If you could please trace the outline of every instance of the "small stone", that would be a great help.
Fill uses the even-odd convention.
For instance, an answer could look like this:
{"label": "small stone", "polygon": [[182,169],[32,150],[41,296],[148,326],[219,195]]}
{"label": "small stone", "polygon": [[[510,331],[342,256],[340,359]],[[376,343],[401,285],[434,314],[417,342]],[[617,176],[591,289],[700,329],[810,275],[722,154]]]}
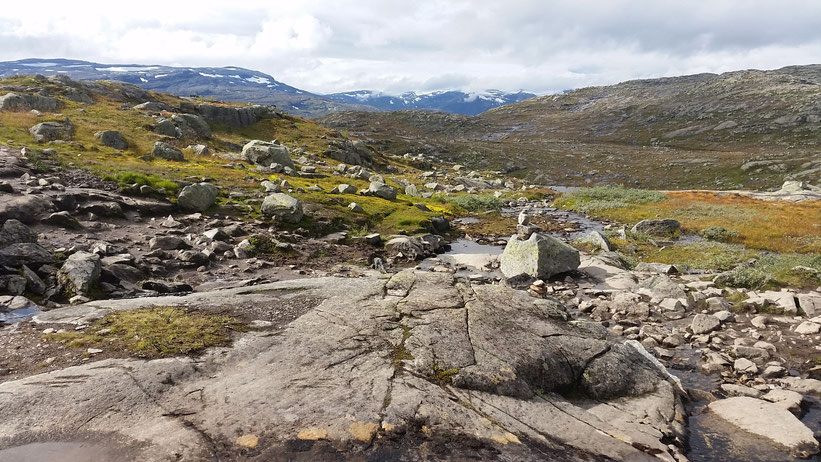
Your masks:
{"label": "small stone", "polygon": [[257,435],[250,434],[246,434],[241,436],[236,439],[236,445],[247,448],[253,448],[257,447],[259,443],[259,439]]}
{"label": "small stone", "polygon": [[712,332],[720,327],[720,322],[718,318],[712,315],[704,314],[697,314],[694,318],[691,324],[692,333],[697,335]]}
{"label": "small stone", "polygon": [[744,358],[739,358],[735,360],[733,366],[735,371],[739,373],[750,374],[757,374],[758,370],[757,366],[751,360]]}
{"label": "small stone", "polygon": [[795,332],[797,334],[806,335],[810,335],[817,334],[821,329],[821,324],[809,321],[804,321],[796,327]]}
{"label": "small stone", "polygon": [[87,353],[92,355],[102,353],[103,351],[102,349],[92,348],[88,348],[87,351]]}

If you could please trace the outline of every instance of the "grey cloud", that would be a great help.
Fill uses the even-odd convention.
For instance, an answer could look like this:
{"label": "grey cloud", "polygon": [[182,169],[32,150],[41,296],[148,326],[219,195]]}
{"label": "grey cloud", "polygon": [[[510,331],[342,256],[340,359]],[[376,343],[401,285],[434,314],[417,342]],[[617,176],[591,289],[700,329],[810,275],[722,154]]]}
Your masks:
{"label": "grey cloud", "polygon": [[[226,66],[236,65],[264,71],[287,83],[318,93],[362,89],[391,92],[448,89],[479,90],[488,88],[550,92],[575,87],[612,83],[629,79],[757,67],[769,68],[817,62],[821,53],[821,2],[810,0],[713,0],[709,2],[610,0],[525,1],[515,0],[386,2],[379,0],[310,0],[286,4],[249,0],[239,4],[211,4],[200,14],[158,17],[143,10],[132,10],[133,16],[103,25],[94,37],[66,26],[53,35],[39,31],[25,19],[0,12],[0,60],[33,56],[78,58],[108,62],[155,61],[159,64]],[[175,33],[173,47],[165,53],[139,48],[141,36],[127,42],[117,42],[126,30],[139,30],[149,39]],[[323,32],[308,31],[297,47],[270,41],[289,39],[264,28],[288,26],[299,28],[312,24]],[[105,14],[100,12],[78,11],[82,15]],[[41,14],[49,16],[50,8],[43,7]],[[28,31],[10,35],[9,30]],[[61,21],[56,12],[53,21]]]}

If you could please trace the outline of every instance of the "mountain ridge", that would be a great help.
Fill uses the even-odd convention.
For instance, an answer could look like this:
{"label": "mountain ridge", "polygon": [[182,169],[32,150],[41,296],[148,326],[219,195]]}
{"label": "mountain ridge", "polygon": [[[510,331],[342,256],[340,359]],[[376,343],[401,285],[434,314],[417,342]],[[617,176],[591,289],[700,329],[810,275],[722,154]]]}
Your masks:
{"label": "mountain ridge", "polygon": [[495,108],[474,117],[406,111],[373,114],[338,112],[318,120],[326,126],[347,131],[380,144],[381,149],[395,153],[422,152],[478,168],[527,167],[516,174],[558,185],[614,184],[643,185],[666,189],[688,186],[706,188],[773,187],[788,179],[816,181],[821,177],[821,65],[814,64],[771,70],[746,70],[723,73],[633,80],[607,86],[587,87],[560,94],[542,96]]}
{"label": "mountain ridge", "polygon": [[[279,81],[269,74],[237,66],[218,67],[174,66],[143,64],[109,64],[61,58],[48,59],[38,58],[29,58],[20,60],[0,62],[0,77],[39,73],[46,75],[63,74],[75,79],[88,80],[116,80],[134,84],[146,89],[181,96],[197,96],[226,101],[273,104],[290,113],[304,117],[316,117],[343,110],[384,111],[398,109],[414,109],[433,110],[474,115],[504,104],[521,101],[537,95],[524,92],[508,93],[497,90],[489,90],[478,93],[467,93],[453,90],[424,93],[407,92],[400,95],[390,95],[369,90],[362,90],[324,95],[302,90]],[[364,93],[370,97],[363,98]]]}

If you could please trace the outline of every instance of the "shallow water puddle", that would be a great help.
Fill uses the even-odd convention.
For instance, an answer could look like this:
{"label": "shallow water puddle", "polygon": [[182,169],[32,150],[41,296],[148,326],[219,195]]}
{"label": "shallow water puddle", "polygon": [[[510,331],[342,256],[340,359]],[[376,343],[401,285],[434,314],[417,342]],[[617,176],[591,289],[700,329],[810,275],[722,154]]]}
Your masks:
{"label": "shallow water puddle", "polygon": [[117,448],[86,442],[37,442],[0,450],[0,461],[5,462],[77,462],[126,461],[131,459],[123,459],[124,454]]}

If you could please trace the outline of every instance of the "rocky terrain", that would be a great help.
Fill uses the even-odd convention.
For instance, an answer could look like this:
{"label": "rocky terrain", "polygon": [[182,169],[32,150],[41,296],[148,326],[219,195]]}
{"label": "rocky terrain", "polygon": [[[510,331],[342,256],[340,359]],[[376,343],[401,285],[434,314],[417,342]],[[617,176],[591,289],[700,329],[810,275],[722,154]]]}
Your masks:
{"label": "rocky terrain", "polygon": [[[818,456],[821,425],[821,382],[816,364],[821,333],[821,269],[811,266],[792,268],[805,276],[801,285],[747,289],[735,283],[733,271],[627,260],[630,246],[607,236],[640,236],[657,248],[675,248],[694,239],[678,220],[660,217],[629,223],[599,221],[553,208],[556,191],[494,171],[475,171],[422,154],[396,156],[271,107],[230,105],[175,98],[126,85],[37,77],[6,81],[0,107],[0,251],[0,460],[625,460],[786,460]],[[814,185],[787,183],[772,204],[802,212],[818,199]]]}
{"label": "rocky terrain", "polygon": [[373,140],[382,149],[393,153],[418,152],[477,168],[508,169],[528,180],[557,185],[620,184],[659,189],[768,189],[780,185],[786,176],[794,180],[815,182],[820,173],[818,153],[821,113],[818,105],[821,77],[821,67],[809,64],[768,71],[754,70],[624,82],[616,85],[580,89],[560,95],[548,95],[490,110],[476,117],[414,112],[374,113],[334,113],[320,120],[323,124]]}

